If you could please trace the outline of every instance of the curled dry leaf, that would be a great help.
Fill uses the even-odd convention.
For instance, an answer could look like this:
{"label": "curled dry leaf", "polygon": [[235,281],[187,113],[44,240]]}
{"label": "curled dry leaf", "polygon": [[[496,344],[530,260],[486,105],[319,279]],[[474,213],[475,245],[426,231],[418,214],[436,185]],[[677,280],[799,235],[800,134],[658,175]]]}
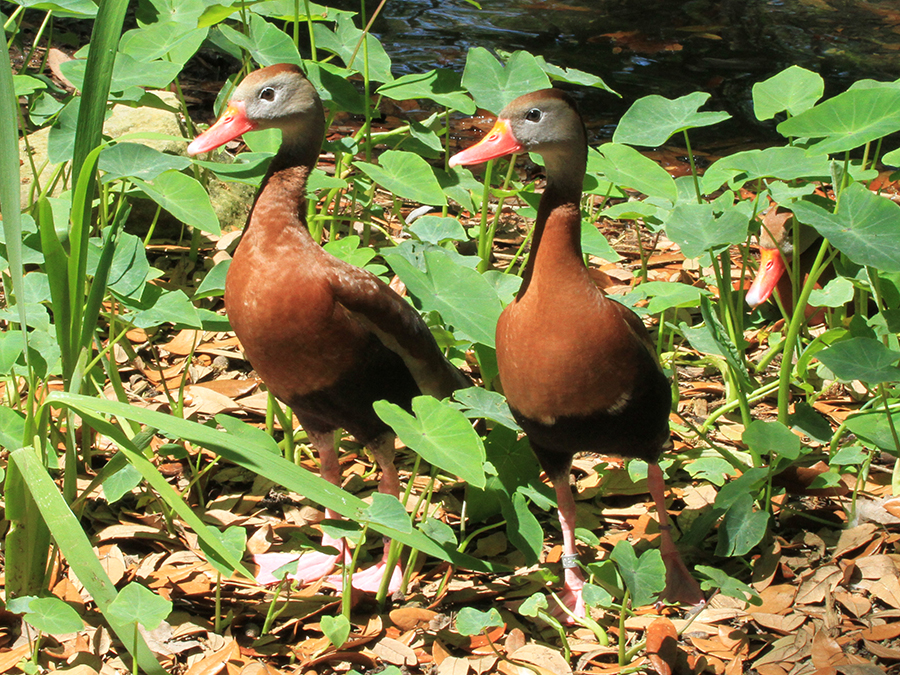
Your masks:
{"label": "curled dry leaf", "polygon": [[418,664],[418,660],[414,651],[409,647],[398,640],[388,637],[384,637],[371,647],[372,653],[382,660],[394,665],[401,666],[414,666]]}
{"label": "curled dry leaf", "polygon": [[416,607],[405,607],[397,609],[391,611],[389,615],[392,622],[402,631],[407,631],[422,627],[436,617],[438,613],[432,610]]}
{"label": "curled dry leaf", "polygon": [[205,657],[191,666],[187,672],[187,675],[217,675],[223,671],[229,661],[236,661],[242,659],[237,641],[232,639],[225,644],[222,648]]}
{"label": "curled dry leaf", "polygon": [[678,654],[678,636],[675,627],[670,620],[663,618],[658,618],[649,625],[646,634],[646,651],[651,664],[659,675],[671,675],[675,668]]}
{"label": "curled dry leaf", "polygon": [[253,661],[242,668],[239,675],[279,675],[282,672],[265,663],[257,661]]}
{"label": "curled dry leaf", "polygon": [[[522,661],[536,666],[543,671],[555,675],[572,675],[571,667],[562,656],[560,652],[545,646],[536,644],[528,644],[507,655],[512,661]],[[521,671],[531,672],[526,669],[517,668]]]}
{"label": "curled dry leaf", "polygon": [[438,667],[437,672],[438,675],[468,675],[469,669],[469,664],[468,659],[448,656],[442,660]]}

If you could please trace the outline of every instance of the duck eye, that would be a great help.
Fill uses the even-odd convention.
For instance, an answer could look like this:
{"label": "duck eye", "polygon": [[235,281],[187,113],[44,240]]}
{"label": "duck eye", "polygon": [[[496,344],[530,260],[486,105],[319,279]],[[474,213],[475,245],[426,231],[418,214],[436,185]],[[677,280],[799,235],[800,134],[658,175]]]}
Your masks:
{"label": "duck eye", "polygon": [[270,87],[265,87],[260,91],[259,96],[260,99],[268,101],[273,101],[275,97],[275,92],[274,88]]}
{"label": "duck eye", "polygon": [[542,116],[542,111],[536,108],[532,108],[525,114],[525,119],[530,122],[537,122],[541,120]]}

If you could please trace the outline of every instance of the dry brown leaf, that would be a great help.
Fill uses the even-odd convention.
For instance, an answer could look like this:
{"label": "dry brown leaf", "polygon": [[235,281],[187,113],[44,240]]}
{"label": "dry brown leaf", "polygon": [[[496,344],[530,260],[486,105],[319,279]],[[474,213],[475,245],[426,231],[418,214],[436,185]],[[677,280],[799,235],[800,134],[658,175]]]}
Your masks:
{"label": "dry brown leaf", "polygon": [[400,630],[405,631],[414,629],[425,623],[429,622],[436,617],[438,613],[429,609],[414,607],[406,607],[392,610],[389,615],[391,620]]}
{"label": "dry brown leaf", "polygon": [[678,653],[678,638],[677,631],[671,621],[665,618],[659,618],[650,624],[646,632],[646,652],[652,667],[661,675],[671,675],[676,665]]}
{"label": "dry brown leaf", "polygon": [[811,650],[812,662],[816,668],[822,668],[839,665],[846,662],[846,658],[838,642],[831,637],[823,630],[819,630],[814,636]]}
{"label": "dry brown leaf", "polygon": [[895,622],[893,623],[886,623],[874,626],[861,632],[860,636],[864,639],[874,641],[882,641],[892,639],[900,636],[900,623]]}
{"label": "dry brown leaf", "polygon": [[853,594],[841,591],[836,591],[833,597],[853,615],[858,618],[868,615],[872,607],[871,601],[859,594]]}
{"label": "dry brown leaf", "polygon": [[837,544],[833,553],[833,559],[842,558],[848,553],[868,543],[873,538],[880,528],[872,523],[866,523],[861,525],[842,531]]}
{"label": "dry brown leaf", "polygon": [[900,584],[896,577],[888,577],[876,581],[869,586],[869,593],[888,605],[892,607],[900,609]]}
{"label": "dry brown leaf", "polygon": [[258,661],[254,661],[244,666],[241,670],[240,675],[280,675],[281,671],[280,671],[268,664]]}
{"label": "dry brown leaf", "polygon": [[498,660],[495,655],[486,655],[476,658],[468,658],[470,668],[478,675],[483,675],[484,673],[491,672]]}
{"label": "dry brown leaf", "polygon": [[828,565],[815,570],[811,575],[805,577],[801,583],[795,599],[796,604],[815,604],[822,603],[826,595],[832,593],[842,580],[843,576],[842,571],[835,565]]}
{"label": "dry brown leaf", "polygon": [[529,663],[555,675],[572,675],[572,669],[562,656],[560,652],[545,646],[536,644],[527,644],[507,656],[514,661],[522,661]]}
{"label": "dry brown leaf", "polygon": [[418,660],[413,649],[412,649],[398,640],[388,637],[384,637],[371,647],[372,653],[380,659],[397,666],[414,666],[418,664]]}
{"label": "dry brown leaf", "polygon": [[886,671],[878,666],[870,662],[864,662],[839,666],[835,669],[842,675],[884,675]]}
{"label": "dry brown leaf", "polygon": [[261,380],[254,378],[246,379],[218,379],[206,382],[199,382],[191,386],[205,388],[233,399],[246,395],[255,390],[259,385]]}
{"label": "dry brown leaf", "polygon": [[184,388],[184,400],[186,406],[199,413],[212,416],[225,412],[233,412],[241,409],[241,405],[237,403],[230,397],[220,393],[210,388],[197,385],[189,385]]}
{"label": "dry brown leaf", "polygon": [[507,653],[511,653],[522,647],[526,644],[526,638],[524,632],[518,628],[513,628],[509,633],[505,641],[504,646]]}
{"label": "dry brown leaf", "polygon": [[442,660],[437,669],[438,675],[468,675],[469,669],[469,664],[468,659],[449,656]]}
{"label": "dry brown leaf", "polygon": [[748,609],[748,613],[752,615],[759,614],[780,614],[792,607],[797,593],[797,587],[787,584],[781,584],[767,587],[759,593],[763,603],[758,606],[752,606]]}
{"label": "dry brown leaf", "polygon": [[0,673],[4,673],[13,668],[24,658],[31,652],[31,646],[27,643],[20,646],[4,652],[0,652]]}
{"label": "dry brown leaf", "polygon": [[754,621],[762,627],[783,634],[791,634],[797,630],[806,620],[806,616],[799,613],[795,613],[786,615],[755,612],[751,614]]}
{"label": "dry brown leaf", "polygon": [[433,660],[436,665],[440,666],[445,659],[450,658],[449,652],[445,648],[440,640],[435,639],[432,645],[432,651],[431,655]]}
{"label": "dry brown leaf", "polygon": [[861,574],[864,579],[880,580],[887,576],[897,577],[898,573],[896,563],[887,555],[882,554],[858,558],[855,563]]}
{"label": "dry brown leaf", "polygon": [[751,665],[757,669],[766,664],[776,664],[780,667],[787,666],[809,657],[811,638],[809,634],[804,631],[799,631],[793,635],[789,635],[774,642],[769,650],[765,653]]}
{"label": "dry brown leaf", "polygon": [[200,334],[198,330],[192,329],[184,329],[177,334],[174,338],[167,343],[159,345],[164,349],[170,353],[180,356],[186,356],[191,353],[199,342],[200,338]]}
{"label": "dry brown leaf", "polygon": [[222,648],[208,655],[190,667],[186,675],[216,675],[225,669],[227,661],[240,658],[240,649],[237,641],[232,639],[227,642]]}

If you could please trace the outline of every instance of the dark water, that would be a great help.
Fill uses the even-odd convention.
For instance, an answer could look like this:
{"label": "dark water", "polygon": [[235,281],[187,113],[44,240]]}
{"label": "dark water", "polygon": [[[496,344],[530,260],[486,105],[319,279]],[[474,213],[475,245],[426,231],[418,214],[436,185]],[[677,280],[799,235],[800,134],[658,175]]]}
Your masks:
{"label": "dark water", "polygon": [[722,132],[759,138],[774,134],[770,125],[760,125],[753,116],[750,95],[752,85],[795,63],[820,73],[827,81],[826,95],[835,95],[861,77],[892,81],[900,76],[900,0],[847,1],[843,0],[695,0],[688,2],[672,0],[483,0],[480,10],[462,0],[389,0],[374,28],[392,57],[396,73],[421,71],[436,67],[464,68],[466,50],[477,46],[508,51],[523,49],[542,56],[556,65],[581,69],[600,76],[624,98],[578,89],[584,112],[591,118],[593,135],[601,137],[611,134],[612,124],[636,98],[653,93],[674,97],[700,90],[713,94],[708,109],[723,109],[736,117]]}

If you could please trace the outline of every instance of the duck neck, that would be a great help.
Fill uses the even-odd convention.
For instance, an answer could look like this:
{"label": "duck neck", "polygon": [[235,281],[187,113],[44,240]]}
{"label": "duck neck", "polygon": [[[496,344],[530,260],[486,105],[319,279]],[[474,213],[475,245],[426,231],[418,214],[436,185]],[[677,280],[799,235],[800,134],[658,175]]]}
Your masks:
{"label": "duck neck", "polygon": [[247,225],[248,229],[259,230],[264,229],[271,233],[287,228],[298,228],[306,232],[306,187],[309,175],[317,162],[324,133],[324,118],[316,124],[314,129],[287,127],[283,129],[283,138],[281,147],[271,162],[262,184]]}
{"label": "duck neck", "polygon": [[545,156],[547,171],[547,184],[539,204],[530,256],[523,277],[522,293],[526,290],[533,278],[556,277],[568,270],[577,275],[586,275],[581,245],[581,222],[580,207],[583,179],[586,167],[586,147],[580,152],[559,153],[559,157]]}

